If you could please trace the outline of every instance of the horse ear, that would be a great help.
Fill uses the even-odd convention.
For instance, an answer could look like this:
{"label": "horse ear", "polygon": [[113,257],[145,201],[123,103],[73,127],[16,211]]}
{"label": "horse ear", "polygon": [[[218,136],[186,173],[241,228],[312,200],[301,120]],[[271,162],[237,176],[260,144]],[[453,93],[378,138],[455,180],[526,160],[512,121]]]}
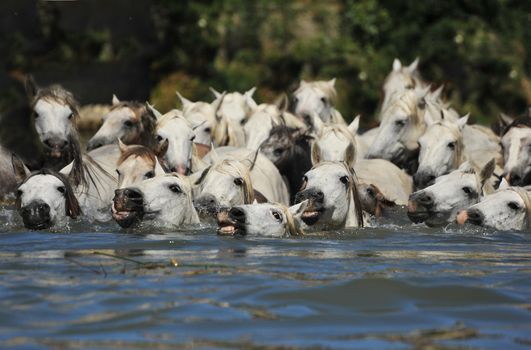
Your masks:
{"label": "horse ear", "polygon": [[427,86],[418,90],[417,91],[417,95],[419,98],[423,98],[427,96],[430,93],[431,89],[431,84],[428,84]]}
{"label": "horse ear", "polygon": [[353,168],[355,161],[355,149],[353,143],[350,143],[347,148],[345,152],[345,156],[344,159],[345,163],[350,167],[348,168]]}
{"label": "horse ear", "polygon": [[154,108],[154,106],[150,104],[150,103],[146,101],[145,103],[146,109],[149,113],[151,115],[157,120],[159,120],[162,116],[162,115],[158,110]]}
{"label": "horse ear", "polygon": [[209,90],[212,92],[216,99],[219,99],[220,98],[222,94],[213,88],[214,87],[209,87]]}
{"label": "horse ear", "polygon": [[256,90],[256,87],[252,87],[252,88],[245,92],[244,95],[251,97],[252,97]]}
{"label": "horse ear", "polygon": [[215,147],[214,144],[211,144],[211,151],[209,153],[213,164],[218,163],[221,159],[217,152]]}
{"label": "horse ear", "polygon": [[113,94],[112,99],[112,105],[114,106],[120,103],[120,101],[115,94]]}
{"label": "horse ear", "polygon": [[288,96],[284,93],[276,100],[275,104],[279,110],[281,114],[285,113],[288,109],[289,103]]}
{"label": "horse ear", "polygon": [[120,151],[122,154],[125,153],[127,149],[127,145],[124,144],[120,138],[117,138]]}
{"label": "horse ear", "polygon": [[240,161],[250,170],[248,171],[252,171],[255,165],[260,151],[260,146],[257,150],[252,152],[248,154],[246,158]]}
{"label": "horse ear", "polygon": [[218,111],[221,106],[226,95],[226,91],[225,91],[222,93],[215,96],[217,96],[215,100],[212,102],[211,103],[212,108],[214,109],[214,113],[216,120],[218,120],[219,122],[220,116],[218,115]]}
{"label": "horse ear", "polygon": [[459,129],[460,130],[462,131],[466,125],[469,118],[469,114],[466,114],[466,115],[458,119],[457,122],[456,122]]}
{"label": "horse ear", "polygon": [[417,70],[419,62],[419,57],[417,57],[407,68],[410,73],[412,73]]}
{"label": "horse ear", "polygon": [[336,78],[334,78],[330,80],[326,83],[331,87],[332,88],[334,87],[336,82]]}
{"label": "horse ear", "polygon": [[32,75],[27,75],[24,84],[26,93],[29,99],[32,100],[38,92],[38,87]]}
{"label": "horse ear", "polygon": [[435,101],[436,100],[440,99],[442,92],[444,88],[444,84],[443,84],[433,92],[431,94],[431,99],[432,97]]}
{"label": "horse ear", "polygon": [[495,160],[493,157],[483,168],[480,173],[480,179],[482,186],[484,185],[487,180],[491,177],[495,169]]}
{"label": "horse ear", "polygon": [[498,114],[498,120],[501,126],[504,128],[510,125],[514,120],[508,115],[502,112]]}
{"label": "horse ear", "polygon": [[312,165],[316,165],[320,163],[321,159],[321,150],[319,145],[318,142],[314,142],[311,148],[311,157]]}
{"label": "horse ear", "polygon": [[360,119],[360,115],[357,115],[349,125],[348,128],[352,135],[356,135],[359,128]]}
{"label": "horse ear", "polygon": [[396,57],[393,61],[392,68],[394,72],[399,71],[402,67],[401,61],[397,58]]}
{"label": "horse ear", "polygon": [[256,89],[256,87],[254,87],[244,93],[244,100],[248,108],[252,111],[254,111],[257,107],[258,106],[257,104],[252,97]]}
{"label": "horse ear", "polygon": [[183,110],[184,109],[188,106],[193,103],[193,102],[185,98],[177,91],[176,90],[176,95],[177,95],[182,105]]}
{"label": "horse ear", "polygon": [[25,166],[23,162],[17,155],[13,153],[12,156],[12,164],[14,172],[15,177],[17,184],[21,184],[29,175],[30,173],[29,169]]}
{"label": "horse ear", "polygon": [[463,172],[468,172],[474,169],[474,168],[470,161],[465,161],[459,165],[458,170],[459,170]]}
{"label": "horse ear", "polygon": [[505,177],[502,177],[498,187],[498,190],[501,190],[506,189],[510,187],[510,185],[507,181]]}
{"label": "horse ear", "polygon": [[307,199],[303,201],[288,208],[289,211],[292,215],[294,219],[300,219],[302,215],[308,206],[309,202],[309,200]]}
{"label": "horse ear", "polygon": [[158,157],[155,157],[155,165],[154,170],[155,176],[160,175],[166,174],[163,168],[158,159]]}

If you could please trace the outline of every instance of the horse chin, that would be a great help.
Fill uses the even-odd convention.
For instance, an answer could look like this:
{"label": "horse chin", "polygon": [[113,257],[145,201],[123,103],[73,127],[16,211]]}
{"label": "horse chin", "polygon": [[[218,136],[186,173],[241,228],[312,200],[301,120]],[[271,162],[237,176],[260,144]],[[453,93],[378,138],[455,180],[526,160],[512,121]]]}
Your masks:
{"label": "horse chin", "polygon": [[411,212],[413,211],[408,211],[407,214],[410,220],[414,223],[422,223],[429,219],[430,217],[430,213],[426,211],[417,211]]}
{"label": "horse chin", "polygon": [[47,229],[53,226],[51,219],[47,219],[43,221],[38,221],[38,222],[24,218],[23,217],[24,226],[29,229],[32,230],[42,230]]}
{"label": "horse chin", "polygon": [[128,228],[141,222],[144,216],[144,212],[143,207],[123,208],[120,206],[117,208],[114,202],[111,209],[112,211],[112,216],[115,221],[123,228]]}

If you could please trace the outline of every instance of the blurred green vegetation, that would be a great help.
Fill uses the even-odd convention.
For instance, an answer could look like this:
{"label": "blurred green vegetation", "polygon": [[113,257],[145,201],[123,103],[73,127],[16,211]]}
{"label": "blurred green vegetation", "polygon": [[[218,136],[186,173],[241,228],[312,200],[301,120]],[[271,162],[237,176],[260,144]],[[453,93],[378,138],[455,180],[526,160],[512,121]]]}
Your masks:
{"label": "blurred green vegetation", "polygon": [[[531,69],[531,2],[502,0],[427,0],[423,1],[363,0],[261,0],[251,1],[243,0],[183,1],[159,0],[152,2],[126,2],[131,8],[144,6],[146,26],[141,36],[134,32],[127,32],[117,39],[115,24],[71,33],[63,27],[68,24],[61,15],[67,4],[36,3],[39,29],[35,35],[41,46],[35,49],[35,39],[29,40],[27,33],[11,32],[3,39],[1,63],[7,70],[27,71],[48,61],[82,64],[89,62],[123,62],[140,56],[148,66],[150,99],[162,110],[176,106],[175,89],[191,100],[213,99],[207,87],[212,86],[219,90],[245,90],[257,85],[257,101],[272,101],[281,93],[291,91],[301,78],[308,80],[337,78],[338,108],[348,120],[360,112],[366,122],[376,112],[380,98],[380,88],[396,56],[407,65],[418,56],[421,60],[420,71],[425,79],[437,85],[445,83],[447,97],[461,113],[471,112],[475,120],[489,122],[501,111],[519,115],[531,101],[530,73]],[[108,9],[117,11],[116,16],[127,16],[128,6]]]}

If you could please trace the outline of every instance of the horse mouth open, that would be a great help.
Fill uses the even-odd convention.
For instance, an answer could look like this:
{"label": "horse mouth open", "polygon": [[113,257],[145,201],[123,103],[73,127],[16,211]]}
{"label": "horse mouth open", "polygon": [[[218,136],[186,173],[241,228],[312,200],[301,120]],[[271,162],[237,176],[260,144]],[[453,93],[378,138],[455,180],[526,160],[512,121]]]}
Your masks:
{"label": "horse mouth open", "polygon": [[309,226],[316,224],[319,220],[324,211],[324,208],[316,208],[314,204],[310,204],[310,206],[302,213],[301,218],[304,223]]}
{"label": "horse mouth open", "polygon": [[111,210],[113,219],[123,228],[128,228],[141,222],[144,216],[144,209],[142,204],[135,203],[131,203],[131,201],[125,200],[119,198],[115,198]]}
{"label": "horse mouth open", "polygon": [[229,215],[228,211],[220,211],[216,216],[218,225],[217,234],[224,236],[245,236],[246,234],[245,224],[231,218]]}

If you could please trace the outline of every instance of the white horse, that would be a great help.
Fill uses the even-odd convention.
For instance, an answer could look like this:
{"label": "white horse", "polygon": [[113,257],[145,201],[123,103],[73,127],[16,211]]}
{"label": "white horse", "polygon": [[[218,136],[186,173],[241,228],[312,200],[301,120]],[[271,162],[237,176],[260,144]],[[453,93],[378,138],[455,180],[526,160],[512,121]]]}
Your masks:
{"label": "white horse", "polygon": [[492,175],[495,167],[494,158],[481,169],[478,169],[469,162],[462,163],[458,169],[437,178],[434,184],[423,189],[415,192],[409,197],[408,210],[408,216],[414,223],[424,222],[429,226],[435,226],[442,225],[455,221],[457,212],[478,202],[481,198],[495,191],[488,181]]}
{"label": "white horse", "polygon": [[287,127],[296,128],[302,130],[306,130],[306,124],[300,121],[300,120],[290,113],[286,112],[287,101],[282,105],[278,106],[274,104],[260,104],[252,111],[250,116],[244,126],[244,130],[246,135],[246,148],[252,150],[258,150],[262,143],[267,140],[273,127],[282,125],[286,125]]}
{"label": "white horse", "polygon": [[502,163],[502,157],[499,139],[493,132],[488,129],[481,126],[473,125],[467,125],[468,115],[454,121],[443,112],[440,121],[433,123],[428,122],[429,125],[422,137],[420,137],[418,143],[420,148],[419,157],[419,165],[416,173],[414,177],[416,188],[422,188],[432,183],[435,178],[458,168],[460,164],[467,160],[474,161],[479,167],[487,164],[490,160],[494,158],[497,164]]}
{"label": "white horse", "polygon": [[13,158],[13,165],[15,172],[16,178],[19,184],[17,192],[16,207],[23,220],[25,227],[29,229],[43,229],[64,227],[68,222],[68,217],[77,218],[81,213],[81,208],[71,185],[67,178],[63,175],[52,170],[43,169],[37,172],[29,173],[22,162],[17,158]]}
{"label": "white horse", "polygon": [[296,116],[306,123],[311,124],[310,122],[312,113],[316,113],[323,122],[328,123],[346,124],[340,113],[334,107],[334,102],[337,96],[335,85],[336,78],[327,81],[320,81],[308,82],[301,80],[299,87],[293,94],[294,111]]}
{"label": "white horse", "polygon": [[348,227],[364,227],[364,219],[355,176],[351,168],[346,164],[342,162],[321,162],[306,173],[301,191],[297,193],[295,201],[299,203],[308,199],[308,205],[302,214],[301,219],[307,227],[316,225],[332,229]]}
{"label": "white horse", "polygon": [[426,84],[423,81],[418,71],[419,58],[417,58],[408,66],[403,66],[401,62],[398,58],[395,58],[392,66],[392,70],[385,79],[382,89],[383,93],[383,99],[381,107],[382,112],[388,107],[391,100],[391,96],[396,93],[400,93],[406,90],[412,90],[424,88]]}
{"label": "white horse", "polygon": [[204,168],[204,164],[199,157],[194,142],[196,136],[193,128],[189,121],[185,119],[180,111],[176,110],[171,110],[157,119],[156,130],[156,135],[157,145],[155,151],[163,165],[171,172],[176,172],[185,175],[195,172]]}
{"label": "white horse", "polygon": [[[253,183],[251,179],[250,169],[253,165],[250,160],[239,161],[235,159],[225,159],[216,162],[204,170],[200,177],[196,182],[198,195],[195,197],[194,204],[199,211],[208,215],[216,214],[221,208],[229,208],[237,205],[253,203],[257,196],[257,192],[253,187]],[[262,197],[260,202],[268,201]]]}
{"label": "white horse", "polygon": [[354,151],[356,161],[363,159],[368,147],[357,136],[357,131],[359,127],[359,116],[355,117],[353,121],[348,126],[341,124],[336,124],[330,123],[326,124],[321,122],[319,118],[314,113],[313,121],[316,137],[311,147],[316,147],[320,154],[320,158],[324,161],[344,161],[347,148],[352,147]]}
{"label": "white horse", "polygon": [[242,94],[238,92],[225,93],[221,93],[212,88],[210,88],[216,99],[213,103],[220,103],[216,117],[219,124],[214,137],[214,144],[217,146],[226,146],[245,147],[245,134],[243,126],[250,116],[251,112],[255,109],[257,105],[252,96],[257,88],[254,87]]}
{"label": "white horse", "polygon": [[105,145],[116,144],[118,139],[127,144],[138,144],[150,147],[154,146],[154,132],[156,120],[155,116],[152,114],[144,103],[129,101],[121,101],[113,94],[111,110],[102,117],[103,123],[99,129],[88,142],[86,150],[90,151]]}
{"label": "white horse", "polygon": [[116,172],[118,176],[118,188],[124,188],[165,173],[159,162],[154,152],[145,146],[137,145],[124,145],[120,140],[119,145],[121,155],[116,164]]}
{"label": "white horse", "polygon": [[412,90],[406,90],[395,98],[383,113],[382,121],[376,136],[373,142],[369,147],[367,154],[367,158],[379,158],[388,160],[405,169],[412,173],[416,167],[418,148],[418,140],[425,130],[426,126],[424,118],[424,112],[425,104],[421,99],[422,97]]}
{"label": "white horse", "polygon": [[221,132],[217,129],[220,127],[217,116],[221,104],[224,98],[224,93],[222,93],[218,99],[211,103],[197,101],[199,102],[193,102],[185,98],[178,92],[176,92],[182,104],[182,113],[184,118],[188,120],[194,130],[196,136],[195,143],[206,145],[210,145],[216,142],[215,137]]}
{"label": "white horse", "polygon": [[258,204],[258,203],[236,206],[227,211],[220,212],[217,216],[218,228],[217,232],[221,235],[236,236],[249,236],[286,237],[302,235],[303,233],[301,222],[301,217],[307,205],[307,200],[288,208],[281,204],[266,203]]}
{"label": "white horse", "polygon": [[455,122],[444,119],[429,125],[423,135],[419,138],[418,143],[420,149],[419,156],[419,163],[417,171],[414,176],[414,180],[416,188],[421,189],[426,187],[433,183],[436,178],[458,168],[460,164],[467,160],[463,143],[463,130],[465,127],[468,119],[468,115]]}
{"label": "white horse", "polygon": [[174,173],[170,174],[159,175],[153,178],[145,180],[133,186],[117,190],[113,201],[112,212],[113,217],[121,227],[127,228],[140,222],[150,220],[154,225],[166,227],[173,227],[188,224],[195,224],[199,223],[199,219],[192,202],[192,186],[188,178],[179,174]]}
{"label": "white horse", "polygon": [[278,169],[266,156],[258,152],[242,148],[228,147],[221,147],[213,150],[202,159],[207,163],[213,165],[220,162],[224,159],[235,159],[244,162],[250,170],[250,177],[252,181],[253,188],[269,201],[289,205],[289,193],[287,186]]}
{"label": "white horse", "polygon": [[483,226],[505,231],[510,230],[524,230],[529,231],[531,228],[531,187],[509,187],[507,181],[502,181],[502,183],[497,191],[485,197],[477,204],[470,206],[469,208],[458,213],[457,220],[458,224],[470,223],[476,225]]}
{"label": "white horse", "polygon": [[524,117],[516,120],[507,127],[501,139],[503,150],[505,163],[504,168],[504,176],[511,185],[516,186],[523,186],[531,184],[531,152],[529,151],[531,148],[531,117]]}

